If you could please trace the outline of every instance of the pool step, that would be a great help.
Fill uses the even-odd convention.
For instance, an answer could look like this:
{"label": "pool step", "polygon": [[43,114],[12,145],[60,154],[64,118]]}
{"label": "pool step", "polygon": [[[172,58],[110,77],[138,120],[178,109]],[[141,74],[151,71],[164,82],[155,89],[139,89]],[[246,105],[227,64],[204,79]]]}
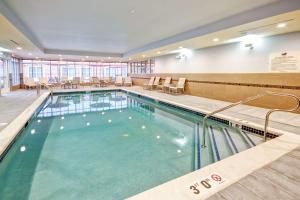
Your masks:
{"label": "pool step", "polygon": [[234,129],[216,126],[209,126],[208,131],[209,138],[211,142],[211,148],[213,153],[214,161],[218,161],[223,159],[229,156],[240,152],[255,146],[263,142],[262,138],[261,138],[243,130],[238,129]]}
{"label": "pool step", "polygon": [[226,128],[223,128],[226,135],[227,134],[229,138],[230,136],[231,141],[235,147],[235,152],[233,153],[238,153],[254,146],[255,146],[255,143],[250,139],[249,138],[246,133],[243,132],[238,130],[239,129],[234,130],[230,130]]}
{"label": "pool step", "polygon": [[199,122],[195,124],[195,170],[199,169],[214,162],[214,158],[213,154],[212,147],[210,139],[206,139],[207,148],[203,148],[201,147],[203,139],[202,136],[202,128],[199,124]]}
{"label": "pool step", "polygon": [[264,142],[263,138],[259,136],[257,136],[253,133],[248,132],[243,130],[238,129],[238,130],[243,136],[247,138],[247,139],[252,145],[252,147],[262,143]]}
{"label": "pool step", "polygon": [[213,162],[216,162],[234,154],[238,153],[245,150],[255,146],[263,142],[262,138],[252,133],[242,130],[236,128],[232,128],[221,126],[211,126],[213,125],[207,127],[207,131],[206,148],[202,148],[201,145],[203,140],[201,131],[202,127],[197,122],[195,125],[195,170],[199,169]]}
{"label": "pool step", "polygon": [[216,161],[218,161],[231,155],[234,154],[233,146],[232,145],[228,138],[228,137],[224,132],[222,128],[218,127],[209,126],[209,131],[208,131],[211,142],[214,159]]}

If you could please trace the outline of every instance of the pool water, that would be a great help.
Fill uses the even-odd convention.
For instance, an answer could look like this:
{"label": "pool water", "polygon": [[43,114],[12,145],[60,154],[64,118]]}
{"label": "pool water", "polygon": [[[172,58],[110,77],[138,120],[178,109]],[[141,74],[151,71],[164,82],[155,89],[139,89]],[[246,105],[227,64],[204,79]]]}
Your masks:
{"label": "pool water", "polygon": [[[207,148],[200,148],[201,134],[202,129],[201,124],[202,119],[199,115],[153,101],[118,91],[111,92],[79,93],[56,95],[48,99],[20,135],[1,162],[0,167],[0,199],[10,200],[37,199],[65,200],[70,199],[123,199],[144,191],[236,153],[235,150],[241,151],[259,143],[260,139],[252,135],[237,131],[213,121],[209,121],[209,126],[212,130],[207,137]],[[230,145],[227,133],[229,129],[231,139],[235,140],[234,146]],[[245,137],[251,137],[254,145],[245,142]]]}

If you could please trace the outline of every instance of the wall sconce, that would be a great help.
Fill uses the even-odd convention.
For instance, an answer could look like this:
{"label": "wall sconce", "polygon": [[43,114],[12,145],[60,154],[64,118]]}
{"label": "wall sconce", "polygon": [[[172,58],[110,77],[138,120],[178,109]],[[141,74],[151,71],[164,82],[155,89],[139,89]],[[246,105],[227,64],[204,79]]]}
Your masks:
{"label": "wall sconce", "polygon": [[176,56],[176,59],[181,60],[186,60],[187,56],[183,54],[180,54]]}
{"label": "wall sconce", "polygon": [[180,48],[179,53],[176,57],[176,59],[183,60],[188,60],[186,59],[191,58],[193,53],[192,50],[184,48],[182,49],[181,50]]}

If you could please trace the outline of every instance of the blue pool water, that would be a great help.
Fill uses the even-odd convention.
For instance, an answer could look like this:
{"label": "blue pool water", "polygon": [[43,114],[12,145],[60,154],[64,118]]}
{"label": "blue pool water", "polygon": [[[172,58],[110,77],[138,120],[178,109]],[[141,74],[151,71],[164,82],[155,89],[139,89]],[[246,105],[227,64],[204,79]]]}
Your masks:
{"label": "blue pool water", "polygon": [[110,92],[82,93],[56,95],[46,101],[21,134],[0,163],[0,199],[10,200],[37,199],[53,199],[57,200],[76,199],[123,199],[144,191],[231,155],[251,147],[260,142],[260,138],[210,120],[207,141],[207,148],[200,148],[202,134],[201,117],[193,113],[118,91]]}

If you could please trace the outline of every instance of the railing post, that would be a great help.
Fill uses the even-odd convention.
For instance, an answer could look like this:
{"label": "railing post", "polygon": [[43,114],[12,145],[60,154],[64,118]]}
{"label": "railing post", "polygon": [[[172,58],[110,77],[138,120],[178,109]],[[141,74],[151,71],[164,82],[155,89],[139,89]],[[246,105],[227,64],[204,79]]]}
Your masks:
{"label": "railing post", "polygon": [[202,124],[203,128],[202,137],[203,142],[201,146],[204,148],[206,147],[206,121],[207,117],[206,115],[203,119],[203,123]]}
{"label": "railing post", "polygon": [[294,98],[295,102],[296,100],[296,105],[293,107],[289,109],[273,109],[268,111],[265,118],[264,133],[264,141],[267,141],[267,132],[269,121],[270,115],[274,112],[279,112],[277,111],[286,112],[295,112],[299,109],[300,105],[300,100],[296,95],[283,93],[268,92],[269,95],[280,96],[285,96],[289,97]]}
{"label": "railing post", "polygon": [[264,141],[268,140],[267,139],[267,126],[268,128],[270,113],[271,115],[272,111],[268,111],[268,113],[267,113],[265,118],[264,133]]}
{"label": "railing post", "polygon": [[39,84],[37,84],[36,88],[37,86],[37,95],[40,95],[41,85]]}

